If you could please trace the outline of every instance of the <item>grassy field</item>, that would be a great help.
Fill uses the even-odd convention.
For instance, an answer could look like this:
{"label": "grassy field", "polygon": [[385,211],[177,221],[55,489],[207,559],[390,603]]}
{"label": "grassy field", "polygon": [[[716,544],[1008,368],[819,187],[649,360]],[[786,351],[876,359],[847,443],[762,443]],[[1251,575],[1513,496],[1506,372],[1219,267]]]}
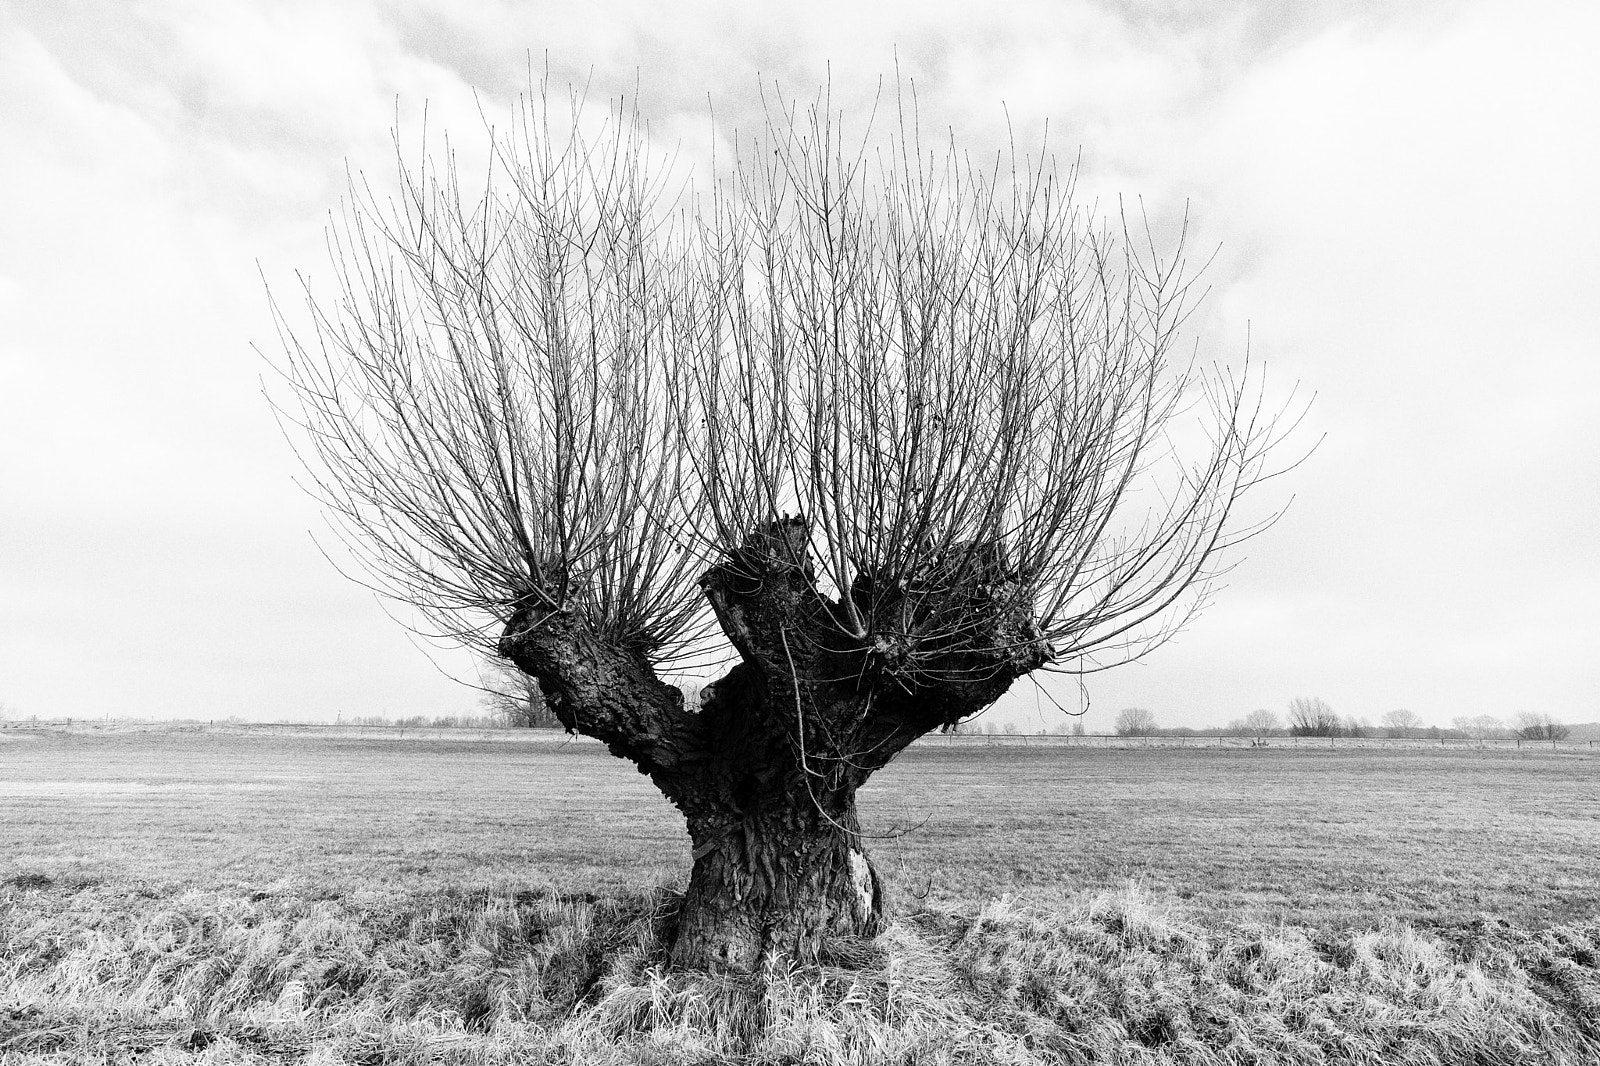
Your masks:
{"label": "grassy field", "polygon": [[232,732],[7,731],[0,740],[0,1063],[109,1061],[530,1062],[997,1062],[1600,1061],[1600,760],[1578,753],[1405,750],[914,748],[862,793],[863,816],[901,918],[880,944],[821,976],[768,973],[755,986],[688,984],[655,968],[688,859],[679,820],[644,779],[591,744],[558,745],[514,735],[465,740]]}
{"label": "grassy field", "polygon": [[[988,746],[912,751],[870,782],[860,796],[870,849],[897,893],[942,903],[1012,894],[1046,905],[1130,883],[1178,900],[1206,922],[1272,921],[1343,926],[1383,918],[1458,924],[1484,911],[1529,926],[1600,914],[1600,758],[1532,752],[1133,748],[1104,750]],[[141,882],[162,890],[234,887],[327,898],[359,893],[489,889],[607,891],[680,881],[687,875],[687,839],[680,819],[642,776],[595,745],[508,740],[397,739],[253,734],[223,731],[23,734],[0,744],[0,879],[28,871],[63,879]]]}

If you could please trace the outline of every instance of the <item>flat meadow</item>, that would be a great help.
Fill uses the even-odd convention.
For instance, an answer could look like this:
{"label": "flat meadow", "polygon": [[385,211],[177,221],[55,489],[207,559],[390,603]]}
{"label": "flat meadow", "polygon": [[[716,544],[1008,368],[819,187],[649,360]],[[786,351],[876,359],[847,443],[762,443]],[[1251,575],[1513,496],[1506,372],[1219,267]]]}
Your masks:
{"label": "flat meadow", "polygon": [[679,817],[642,776],[595,744],[518,731],[401,736],[394,730],[205,728],[26,730],[0,732],[0,1061],[701,1062],[1473,1061],[1600,1061],[1600,752],[1492,750],[918,745],[870,782],[860,797],[867,846],[888,882],[897,924],[863,955],[819,976],[766,973],[757,987],[687,985],[658,966],[689,850]]}

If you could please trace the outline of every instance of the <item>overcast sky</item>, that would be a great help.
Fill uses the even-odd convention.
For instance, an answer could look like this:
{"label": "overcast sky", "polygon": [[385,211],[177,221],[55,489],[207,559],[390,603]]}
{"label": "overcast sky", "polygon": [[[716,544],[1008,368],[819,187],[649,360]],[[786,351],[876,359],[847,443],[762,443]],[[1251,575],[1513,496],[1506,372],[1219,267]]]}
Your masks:
{"label": "overcast sky", "polygon": [[[1293,478],[1290,513],[1250,549],[1206,615],[1146,662],[1090,679],[1089,730],[1105,729],[1119,707],[1144,705],[1164,724],[1210,725],[1311,694],[1358,718],[1407,707],[1437,725],[1463,714],[1547,711],[1567,721],[1600,720],[1600,63],[1600,5],[1591,0],[1436,3],[1169,2],[809,4],[581,3],[0,0],[0,700],[13,715],[330,719],[336,714],[442,714],[471,709],[477,695],[446,677],[464,658],[420,649],[366,592],[337,575],[310,539],[321,523],[259,390],[266,367],[251,346],[275,347],[262,279],[292,290],[295,270],[325,271],[322,230],[350,168],[388,174],[390,127],[418,128],[422,107],[464,142],[483,135],[473,91],[490,117],[507,115],[533,56],[560,80],[591,78],[596,97],[637,89],[656,138],[704,147],[708,99],[724,123],[752,116],[761,77],[806,95],[832,73],[836,103],[859,109],[894,63],[916,81],[924,112],[975,148],[997,147],[1007,119],[1082,157],[1085,186],[1102,197],[1141,196],[1159,211],[1191,207],[1200,244],[1220,247],[1201,342],[1207,357],[1239,360],[1247,334],[1276,379],[1317,393],[1308,436],[1327,439]],[[1003,714],[1033,720],[1034,688],[1021,682]]]}

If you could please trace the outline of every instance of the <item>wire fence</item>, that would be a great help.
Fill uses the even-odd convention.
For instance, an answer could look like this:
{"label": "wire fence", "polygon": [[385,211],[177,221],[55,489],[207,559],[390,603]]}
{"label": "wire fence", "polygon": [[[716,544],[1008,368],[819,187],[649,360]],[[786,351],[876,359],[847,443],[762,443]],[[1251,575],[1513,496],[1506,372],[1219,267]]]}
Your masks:
{"label": "wire fence", "polygon": [[1367,737],[1271,736],[1260,738],[1232,735],[1166,735],[1132,736],[1114,734],[930,733],[917,743],[948,747],[1014,746],[1045,747],[1122,748],[1138,747],[1191,748],[1389,749],[1519,750],[1592,751],[1598,747],[1594,739],[1535,740],[1516,738],[1411,737]]}
{"label": "wire fence", "polygon": [[[1252,748],[1304,750],[1329,749],[1400,749],[1592,752],[1600,746],[1595,739],[1534,740],[1519,738],[1304,736],[1174,735],[1131,736],[1110,734],[1016,733],[933,733],[918,739],[917,745],[938,748],[1025,747],[1048,748]],[[178,732],[201,731],[246,733],[256,735],[313,735],[376,739],[488,740],[515,743],[596,745],[600,742],[558,729],[436,725],[266,722],[244,722],[237,720],[122,720],[107,718],[41,720],[37,718],[0,720],[0,730],[71,732]]]}

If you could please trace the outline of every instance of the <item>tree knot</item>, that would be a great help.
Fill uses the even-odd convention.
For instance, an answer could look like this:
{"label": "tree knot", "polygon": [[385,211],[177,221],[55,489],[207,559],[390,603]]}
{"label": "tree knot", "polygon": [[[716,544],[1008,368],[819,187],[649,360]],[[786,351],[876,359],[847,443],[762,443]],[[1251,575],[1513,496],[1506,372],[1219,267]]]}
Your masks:
{"label": "tree knot", "polygon": [[737,551],[732,554],[732,560],[737,568],[752,577],[773,573],[797,571],[807,580],[811,580],[812,572],[809,547],[811,532],[809,523],[802,517],[785,514],[776,520],[759,525],[752,529]]}

